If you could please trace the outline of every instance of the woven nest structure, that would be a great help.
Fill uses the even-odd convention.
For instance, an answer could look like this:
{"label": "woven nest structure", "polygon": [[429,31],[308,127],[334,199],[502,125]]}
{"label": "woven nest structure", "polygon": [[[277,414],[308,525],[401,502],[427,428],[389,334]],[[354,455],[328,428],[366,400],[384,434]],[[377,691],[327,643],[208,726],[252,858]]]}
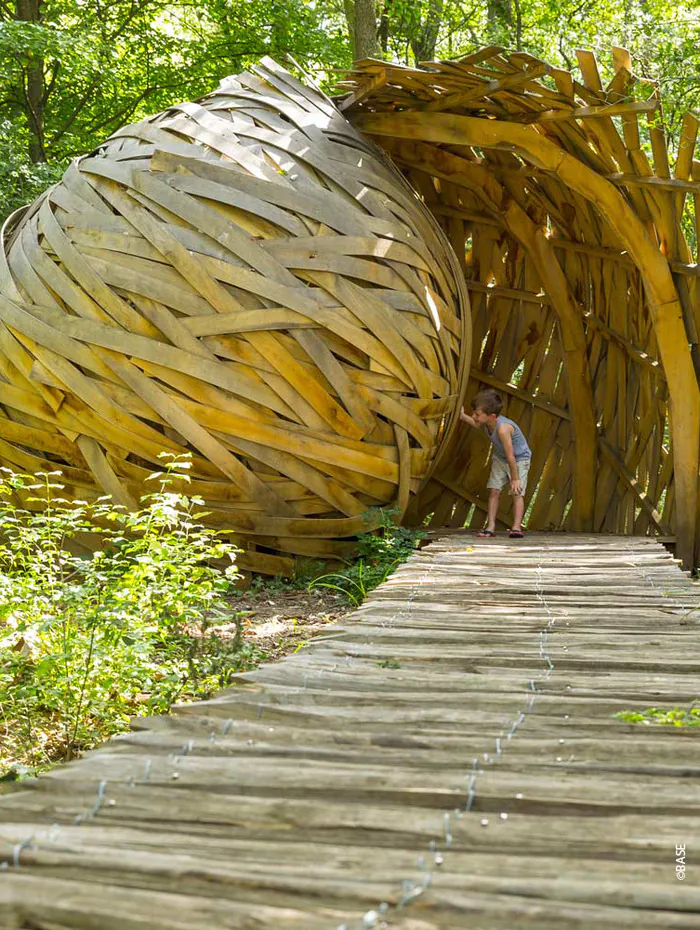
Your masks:
{"label": "woven nest structure", "polygon": [[[698,564],[698,454],[700,446],[700,271],[697,250],[700,209],[700,162],[693,159],[699,122],[690,113],[684,117],[678,150],[670,157],[657,88],[635,79],[628,52],[613,48],[613,77],[605,87],[591,52],[577,52],[581,81],[526,54],[508,54],[490,47],[459,61],[425,64],[421,70],[364,61],[353,74],[341,109],[361,132],[377,141],[403,171],[445,230],[460,262],[471,296],[473,331],[470,394],[489,386],[503,392],[509,415],[522,425],[534,452],[527,499],[530,527],[676,536],[678,551],[687,565]],[[415,522],[429,516],[434,525],[482,525],[488,444],[466,430],[449,438],[443,468],[433,474],[408,514]]]}
{"label": "woven nest structure", "polygon": [[467,384],[460,360],[469,354],[468,296],[458,263],[437,223],[392,163],[356,132],[328,99],[267,60],[251,72],[230,79],[204,100],[179,106],[119,131],[97,150],[72,164],[56,187],[4,224],[0,252],[0,459],[5,466],[30,472],[62,469],[68,493],[83,499],[109,493],[117,503],[135,508],[149,474],[162,467],[161,451],[193,454],[189,491],[205,498],[212,523],[233,532],[243,548],[241,567],[269,573],[292,573],[295,557],[333,560],[349,554],[355,534],[377,526],[381,506],[403,513],[434,467],[442,440],[456,427],[456,403]]}
{"label": "woven nest structure", "polygon": [[359,63],[335,103],[267,60],[196,104],[181,105],[121,131],[67,171],[62,183],[5,223],[0,256],[0,457],[5,465],[30,471],[63,468],[70,491],[81,497],[106,493],[133,507],[162,450],[193,453],[192,490],[206,498],[214,524],[231,530],[244,548],[242,567],[289,573],[296,557],[343,558],[357,533],[378,523],[376,507],[391,507],[410,523],[462,527],[483,523],[489,443],[458,424],[459,405],[484,386],[499,389],[534,450],[527,501],[530,528],[673,535],[685,564],[698,564],[698,459],[700,447],[700,271],[696,259],[700,162],[693,160],[698,121],[686,115],[678,151],[670,159],[657,89],[635,78],[627,51],[613,50],[614,76],[604,87],[594,55],[578,52],[581,81],[528,55],[489,48],[463,59],[410,69],[373,61]]}

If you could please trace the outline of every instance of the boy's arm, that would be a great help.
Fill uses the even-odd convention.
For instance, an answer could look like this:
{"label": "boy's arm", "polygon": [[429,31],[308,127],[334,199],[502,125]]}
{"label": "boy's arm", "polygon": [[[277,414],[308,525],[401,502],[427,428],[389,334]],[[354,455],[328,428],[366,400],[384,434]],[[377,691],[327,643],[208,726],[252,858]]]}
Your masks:
{"label": "boy's arm", "polygon": [[463,406],[460,412],[460,420],[465,422],[472,427],[476,429],[480,428],[473,418],[465,413]]}
{"label": "boy's arm", "polygon": [[509,468],[510,474],[510,482],[511,490],[514,495],[522,495],[522,485],[518,475],[517,464],[513,448],[512,437],[513,427],[508,424],[502,424],[498,430],[498,436],[501,441]]}

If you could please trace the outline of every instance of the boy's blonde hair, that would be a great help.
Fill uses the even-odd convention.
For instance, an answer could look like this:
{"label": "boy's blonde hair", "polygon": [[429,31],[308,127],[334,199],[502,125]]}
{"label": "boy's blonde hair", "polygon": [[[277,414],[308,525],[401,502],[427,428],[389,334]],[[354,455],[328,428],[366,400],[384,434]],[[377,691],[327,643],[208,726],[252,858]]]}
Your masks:
{"label": "boy's blonde hair", "polygon": [[492,414],[499,415],[503,407],[503,403],[500,395],[494,390],[488,389],[478,393],[472,400],[471,405],[472,410],[480,409],[488,415]]}

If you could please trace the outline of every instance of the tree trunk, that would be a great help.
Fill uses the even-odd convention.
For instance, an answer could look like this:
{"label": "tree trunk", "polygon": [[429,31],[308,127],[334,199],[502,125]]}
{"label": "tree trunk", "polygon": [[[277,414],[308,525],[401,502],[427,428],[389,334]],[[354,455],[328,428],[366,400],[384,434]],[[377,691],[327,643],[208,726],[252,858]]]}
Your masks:
{"label": "tree trunk", "polygon": [[514,0],[515,10],[515,43],[517,52],[522,50],[522,34],[523,30],[522,13],[520,0]]}
{"label": "tree trunk", "polygon": [[354,0],[354,60],[377,57],[378,53],[378,43],[375,0]]}
{"label": "tree trunk", "polygon": [[357,57],[355,53],[356,45],[355,20],[355,4],[354,0],[343,0],[343,6],[347,24],[353,58],[354,61]]}
{"label": "tree trunk", "polygon": [[388,55],[389,29],[389,12],[391,0],[384,0],[380,17],[378,35],[378,41],[382,56],[385,60]]}
{"label": "tree trunk", "polygon": [[[41,58],[33,57],[28,60],[24,70],[24,85],[22,89],[24,101],[24,109],[30,134],[29,145],[29,157],[34,164],[46,161],[44,138],[44,112],[45,98],[44,63]],[[42,0],[16,0],[16,8],[15,17],[17,21],[39,25],[42,21],[41,10]]]}

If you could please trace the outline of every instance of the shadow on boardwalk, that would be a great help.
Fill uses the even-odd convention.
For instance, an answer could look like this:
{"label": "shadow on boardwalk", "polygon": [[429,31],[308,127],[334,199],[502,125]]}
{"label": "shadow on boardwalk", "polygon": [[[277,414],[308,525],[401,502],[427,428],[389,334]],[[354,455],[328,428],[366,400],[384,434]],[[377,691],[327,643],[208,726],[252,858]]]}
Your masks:
{"label": "shadow on boardwalk", "polygon": [[[383,925],[404,929],[697,928],[700,924],[700,869],[693,852],[700,849],[699,730],[626,725],[610,715],[629,708],[691,703],[698,695],[698,625],[689,616],[699,592],[660,545],[649,538],[533,536],[520,543],[452,535],[434,542],[401,567],[356,613],[298,654],[240,677],[238,685],[210,701],[182,707],[172,716],[136,721],[138,728],[79,761],[23,784],[0,800],[0,927],[4,930],[264,930],[350,930]],[[676,844],[688,848],[687,878],[676,879]]]}

